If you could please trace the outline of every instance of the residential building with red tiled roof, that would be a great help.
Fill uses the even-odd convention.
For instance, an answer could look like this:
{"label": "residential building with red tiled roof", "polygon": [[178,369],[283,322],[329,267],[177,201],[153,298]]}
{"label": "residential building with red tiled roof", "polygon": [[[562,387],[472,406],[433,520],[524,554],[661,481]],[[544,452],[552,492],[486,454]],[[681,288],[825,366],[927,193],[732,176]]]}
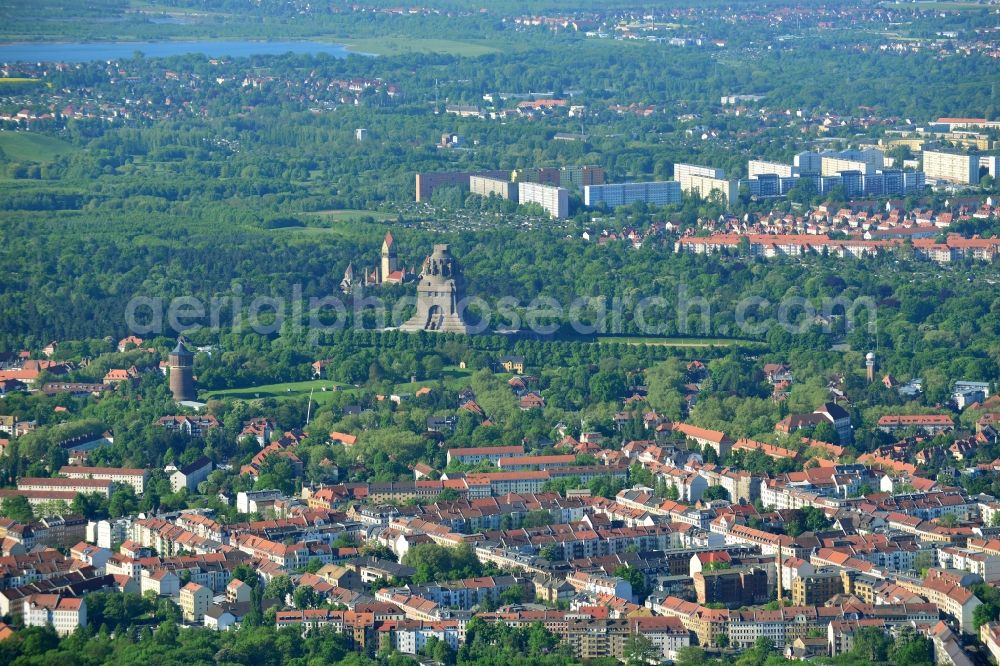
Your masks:
{"label": "residential building with red tiled roof", "polygon": [[341,444],[346,447],[350,447],[356,444],[358,437],[355,435],[333,431],[329,433],[329,437],[332,442]]}
{"label": "residential building with red tiled roof", "polygon": [[878,429],[884,432],[892,432],[899,429],[915,429],[931,434],[936,434],[954,429],[954,422],[951,416],[944,414],[918,414],[916,415],[888,415],[880,417],[877,423]]}
{"label": "residential building with red tiled roof", "polygon": [[18,490],[25,491],[48,491],[82,493],[94,493],[109,497],[113,488],[113,482],[107,479],[77,478],[21,477],[17,481]]}
{"label": "residential building with red tiled roof", "polygon": [[83,466],[64,466],[59,470],[59,474],[71,479],[95,479],[105,481],[110,481],[117,484],[127,484],[132,486],[138,495],[142,495],[151,470],[138,468],[91,467]]}
{"label": "residential building with red tiled roof", "polygon": [[503,458],[508,457],[523,456],[525,452],[523,445],[490,447],[458,448],[449,449],[447,453],[447,460],[448,464],[455,462],[463,464],[474,465],[487,461],[495,465]]}
{"label": "residential building with red tiled roof", "polygon": [[799,452],[797,451],[766,443],[744,438],[736,441],[732,448],[733,451],[759,451],[769,457],[776,459],[785,459],[794,460],[799,457]]}
{"label": "residential building with red tiled roof", "polygon": [[25,600],[23,618],[25,626],[30,627],[52,626],[59,636],[65,636],[70,634],[80,627],[87,627],[87,611],[86,602],[81,598],[64,597],[58,594],[32,594]]}
{"label": "residential building with red tiled roof", "polygon": [[724,432],[698,427],[690,424],[680,423],[675,423],[672,427],[673,430],[682,434],[688,439],[702,446],[712,448],[720,458],[725,457],[730,452],[732,445],[732,441]]}

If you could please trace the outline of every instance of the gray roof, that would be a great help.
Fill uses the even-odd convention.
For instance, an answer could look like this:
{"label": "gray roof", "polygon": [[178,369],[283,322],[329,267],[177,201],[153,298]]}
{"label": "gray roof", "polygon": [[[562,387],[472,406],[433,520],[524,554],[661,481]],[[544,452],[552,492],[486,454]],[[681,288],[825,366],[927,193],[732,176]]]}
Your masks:
{"label": "gray roof", "polygon": [[177,344],[174,349],[170,353],[174,355],[193,357],[193,353],[186,348],[182,342],[181,338],[178,338]]}

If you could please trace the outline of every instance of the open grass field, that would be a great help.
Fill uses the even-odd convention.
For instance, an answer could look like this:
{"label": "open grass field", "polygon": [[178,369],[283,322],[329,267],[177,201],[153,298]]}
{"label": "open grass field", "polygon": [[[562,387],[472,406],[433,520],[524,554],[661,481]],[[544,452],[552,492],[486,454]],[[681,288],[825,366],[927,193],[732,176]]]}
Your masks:
{"label": "open grass field", "polygon": [[725,347],[736,345],[754,345],[763,344],[757,341],[725,338],[653,338],[622,336],[599,336],[596,342],[610,344],[615,343],[635,345],[667,346],[678,347],[710,347],[714,346]]}
{"label": "open grass field", "polygon": [[171,15],[216,15],[223,14],[223,12],[218,12],[207,9],[198,9],[174,6],[152,2],[147,2],[139,0],[130,0],[127,12],[144,13],[161,13]]}
{"label": "open grass field", "polygon": [[[322,404],[329,401],[338,393],[354,395],[360,392],[360,388],[323,379],[281,383],[253,387],[205,392],[200,395],[201,400],[218,399],[252,400],[267,398],[284,399],[308,397],[312,390],[315,403]],[[460,389],[467,385],[469,376],[473,373],[470,369],[462,369],[455,366],[448,366],[443,369],[443,382],[450,389]],[[411,383],[402,383],[394,386],[393,392],[398,394],[413,393],[420,387],[435,385],[436,381],[420,381]]]}
{"label": "open grass field", "polygon": [[369,217],[379,221],[385,221],[395,219],[394,215],[387,213],[356,209],[343,209],[339,210],[334,210],[320,211],[308,214],[308,216],[328,221],[338,222],[345,221],[354,221]]}
{"label": "open grass field", "polygon": [[420,38],[396,36],[364,38],[355,39],[345,38],[342,41],[350,52],[380,55],[396,55],[413,52],[424,53],[432,53],[472,57],[498,52],[500,48],[496,45],[483,41],[466,41],[431,38]]}
{"label": "open grass field", "polygon": [[55,157],[75,151],[75,147],[70,144],[55,138],[26,132],[15,132],[5,131],[0,133],[0,148],[9,160],[41,162],[51,161]]}
{"label": "open grass field", "polygon": [[227,389],[218,391],[208,392],[202,395],[202,399],[230,399],[251,400],[262,398],[275,398],[282,399],[308,397],[313,390],[313,400],[321,404],[332,399],[337,390],[348,392],[357,392],[354,387],[345,387],[329,380],[309,380],[300,382],[290,382],[235,389]]}

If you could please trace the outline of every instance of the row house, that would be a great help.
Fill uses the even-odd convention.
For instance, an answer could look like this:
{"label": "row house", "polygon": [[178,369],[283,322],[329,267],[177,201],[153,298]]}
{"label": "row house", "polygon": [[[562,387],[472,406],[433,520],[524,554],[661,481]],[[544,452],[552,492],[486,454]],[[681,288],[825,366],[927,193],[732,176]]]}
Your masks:
{"label": "row house", "polygon": [[174,521],[176,525],[201,537],[215,541],[224,544],[228,544],[229,537],[228,532],[225,526],[213,519],[200,513],[192,511],[184,511]]}
{"label": "row house", "polygon": [[877,578],[885,578],[885,573],[879,570],[870,562],[853,556],[843,550],[831,548],[820,548],[809,556],[809,563],[814,569],[813,573],[805,576],[813,575],[818,568],[825,567],[834,567],[851,572],[857,572]]}
{"label": "row house", "polygon": [[796,543],[794,538],[786,535],[775,534],[743,525],[731,523],[724,517],[720,517],[711,523],[711,532],[723,534],[727,544],[758,546],[764,555],[774,555],[783,558],[787,555],[798,557],[802,556],[804,549]]}
{"label": "row house", "polygon": [[[498,603],[502,594],[507,590],[518,586],[528,592],[531,585],[529,580],[506,575],[465,579],[439,584],[405,588],[410,594],[431,600],[443,606],[467,610],[487,599],[494,603]],[[404,589],[396,589],[394,593],[402,593]]]}
{"label": "row house", "polygon": [[489,562],[504,570],[513,570],[519,573],[538,574],[547,575],[550,571],[550,564],[535,555],[508,548],[500,547],[493,543],[485,542],[475,546],[476,557],[482,562]]}
{"label": "row house", "polygon": [[951,416],[944,414],[918,414],[916,415],[887,415],[880,417],[877,423],[877,427],[880,431],[890,433],[903,429],[910,429],[920,431],[930,435],[935,435],[954,430],[954,423]]}
{"label": "row house", "polygon": [[36,490],[24,490],[0,489],[0,502],[5,499],[12,497],[24,497],[34,509],[45,506],[51,506],[55,503],[61,503],[68,507],[75,498],[77,493],[71,490],[50,491]]}
{"label": "row house", "polygon": [[276,541],[286,541],[290,539],[312,542],[316,541],[331,544],[342,534],[353,539],[363,538],[365,531],[364,526],[348,520],[346,514],[323,510],[309,510],[294,516],[241,523],[231,523],[226,526],[231,537],[241,534],[250,534]]}
{"label": "row house", "polygon": [[890,512],[887,517],[887,524],[889,528],[907,534],[915,535],[920,540],[933,543],[952,543],[952,537],[948,534],[941,531],[937,525],[916,516],[912,516],[895,512]]}
{"label": "row house", "polygon": [[571,647],[576,657],[583,660],[612,658],[623,662],[626,658],[626,647],[630,637],[634,635],[640,635],[646,637],[664,659],[676,659],[678,650],[691,644],[690,633],[678,619],[666,617],[638,617],[620,619],[572,618],[568,620],[565,640]]}
{"label": "row house", "polygon": [[48,548],[39,551],[0,558],[0,590],[19,587],[38,581],[59,576],[79,568],[81,562],[67,557],[55,549]]}
{"label": "row house", "polygon": [[413,481],[373,482],[368,484],[366,501],[377,504],[391,502],[404,502],[416,500],[429,500],[435,498],[448,487],[453,487],[457,484],[448,484],[444,481],[426,480]]}
{"label": "row house", "polygon": [[362,598],[362,593],[338,585],[318,575],[310,573],[303,573],[296,582],[297,587],[308,587],[314,590],[316,596],[325,603],[353,608],[358,600]]}
{"label": "row house", "polygon": [[148,469],[134,468],[88,467],[83,466],[62,466],[59,471],[60,475],[70,479],[95,479],[103,481],[109,481],[116,484],[127,484],[133,487],[137,495],[143,494],[145,485],[148,481],[150,472]]}
{"label": "row house", "polygon": [[630,582],[617,577],[579,571],[575,571],[566,577],[566,582],[579,592],[594,596],[603,595],[620,598],[629,601],[634,601],[634,593]]}
{"label": "row house", "polygon": [[464,479],[468,487],[469,498],[476,498],[502,495],[510,493],[536,493],[541,491],[543,486],[552,478],[548,471],[532,471],[486,473],[480,473],[470,474]]}
{"label": "row house", "polygon": [[[413,576],[416,572],[414,568],[389,560],[384,560],[363,556],[348,561],[346,566],[358,573],[363,584],[368,585],[378,580],[401,579],[407,579]],[[320,569],[321,576],[324,569]]]}
{"label": "row house", "polygon": [[672,427],[673,431],[681,433],[689,442],[694,443],[703,448],[712,448],[720,459],[728,455],[732,447],[732,440],[723,432],[699,427],[683,423],[675,423]]}
{"label": "row house", "polygon": [[513,629],[530,627],[538,623],[542,624],[547,630],[563,639],[567,639],[569,620],[576,618],[585,618],[586,614],[555,610],[529,610],[518,609],[502,612],[477,614],[477,617],[487,622],[502,622]]}
{"label": "row house", "polygon": [[39,627],[52,626],[60,637],[71,634],[81,627],[87,627],[87,608],[85,600],[81,598],[65,597],[58,594],[33,594],[26,599],[23,617],[25,627]]}
{"label": "row house", "polygon": [[595,507],[595,513],[601,515],[607,516],[610,520],[620,522],[629,527],[642,526],[646,527],[661,523],[665,520],[662,516],[655,515],[645,509],[632,508],[615,502],[601,503]]}
{"label": "row house", "polygon": [[917,255],[939,263],[947,263],[964,259],[971,259],[985,261],[993,261],[1000,253],[1000,238],[983,239],[976,236],[968,239],[956,234],[948,234],[944,243],[939,243],[931,238],[913,240],[913,248]]}
{"label": "row house", "polygon": [[978,516],[979,510],[978,502],[966,497],[961,491],[935,491],[924,493],[901,494],[886,497],[872,496],[866,498],[866,502],[873,504],[875,510],[894,512],[929,520],[935,519],[947,514],[953,514],[962,522]]}
{"label": "row house", "polygon": [[967,540],[966,548],[973,551],[985,553],[991,556],[1000,557],[1000,539],[995,538],[991,539],[985,538],[971,538]]}
{"label": "row house", "polygon": [[130,536],[131,540],[143,547],[150,548],[166,557],[187,553],[204,554],[217,552],[224,547],[222,543],[199,535],[175,524],[160,518],[148,518],[134,521],[131,527]]}
{"label": "row house", "polygon": [[983,624],[980,628],[979,637],[995,660],[1000,661],[1000,622],[989,622]]}
{"label": "row house", "polygon": [[706,478],[697,472],[680,469],[654,462],[644,465],[654,476],[657,481],[663,483],[669,488],[675,489],[679,500],[683,502],[694,503],[699,501],[709,486]]}
{"label": "row house", "polygon": [[713,464],[706,464],[698,469],[699,474],[706,479],[709,487],[720,486],[727,491],[731,502],[747,501],[751,503],[760,497],[761,479],[750,472],[731,468],[720,468]]}
{"label": "row house", "polygon": [[929,553],[933,559],[936,551],[934,546],[903,535],[894,535],[890,537],[883,535],[856,535],[821,540],[824,546],[852,557],[869,562],[877,568],[895,571],[910,571],[914,569],[917,558],[922,553]]}
{"label": "row house", "polygon": [[800,453],[796,451],[770,444],[746,438],[743,438],[736,441],[732,448],[733,451],[758,451],[771,458],[778,460],[798,460]]}
{"label": "row house", "polygon": [[43,518],[30,524],[29,526],[33,534],[36,544],[44,544],[49,547],[60,548],[67,548],[83,539],[86,533],[87,519],[80,515],[51,515]]}
{"label": "row house", "polygon": [[383,589],[376,592],[376,600],[397,606],[404,614],[407,619],[432,622],[448,618],[452,613],[449,609],[429,599],[423,597],[401,593],[388,589]]}
{"label": "row house", "polygon": [[544,526],[535,528],[488,532],[483,535],[485,540],[482,548],[486,551],[497,548],[520,552],[536,551],[549,544],[561,547],[567,560],[624,553],[631,547],[640,552],[680,547],[682,538],[680,532],[667,525],[658,525],[647,527],[617,528],[594,528],[585,522],[573,524]]}
{"label": "row house", "polygon": [[276,628],[295,627],[302,630],[302,634],[328,627],[337,632],[345,634],[356,649],[363,650],[376,641],[375,633],[377,628],[384,623],[404,621],[405,617],[398,607],[387,603],[374,602],[356,604],[354,610],[309,609],[296,611],[279,611],[276,615]]}
{"label": "row house", "polygon": [[105,565],[113,553],[108,549],[104,548],[81,541],[74,546],[70,551],[70,555],[75,560],[94,567],[95,571],[101,574],[105,573]]}
{"label": "row house", "polygon": [[780,649],[798,639],[805,638],[813,629],[825,629],[835,622],[874,619],[886,626],[901,626],[909,624],[933,624],[939,620],[939,609],[932,603],[885,605],[875,605],[851,603],[839,606],[790,606],[771,611],[760,609],[737,611],[711,609],[673,597],[650,599],[646,605],[660,615],[677,618],[697,636],[700,646],[719,647],[719,637],[725,637],[727,646],[743,649],[751,648],[760,637],[768,638]]}
{"label": "row house", "polygon": [[528,514],[535,511],[547,511],[552,517],[555,523],[575,522],[583,518],[587,504],[580,498],[563,498],[557,493],[530,494],[516,494],[450,502],[440,502],[419,507],[420,515],[427,520],[449,527],[451,530],[463,533],[473,533],[480,530],[499,529],[506,523],[510,525],[519,525]]}
{"label": "row house", "polygon": [[385,622],[379,629],[380,636],[379,645],[385,647],[389,647],[403,654],[417,655],[422,654],[425,647],[432,638],[450,646],[453,651],[457,651],[464,640],[464,628],[458,620],[445,620],[433,622],[414,620]]}
{"label": "row house", "polygon": [[92,567],[87,566],[77,571],[68,572],[59,576],[36,581],[25,585],[0,591],[0,614],[9,616],[14,619],[23,618],[27,601],[33,594],[53,594],[65,597],[82,597],[91,592],[109,589],[118,589],[115,581],[111,575],[97,575]]}
{"label": "row house", "polygon": [[66,492],[88,494],[97,494],[107,498],[112,492],[114,483],[108,479],[75,478],[19,477],[17,481],[17,489],[23,491]]}
{"label": "row house", "polygon": [[1000,557],[971,549],[954,547],[943,547],[938,552],[938,560],[941,566],[945,568],[969,572],[982,577],[985,582],[992,584],[1000,581]]}
{"label": "row house", "polygon": [[497,464],[500,469],[504,471],[519,471],[550,467],[559,467],[572,466],[575,462],[577,456],[570,454],[558,455],[518,456],[501,458]]}
{"label": "row house", "polygon": [[936,569],[931,569],[923,581],[898,580],[900,585],[924,597],[942,611],[957,621],[963,634],[975,635],[973,615],[976,607],[983,604],[969,588],[970,584],[965,577],[955,575]]}
{"label": "row house", "polygon": [[232,581],[232,570],[240,564],[247,563],[250,558],[242,552],[236,551],[223,553],[212,553],[204,555],[186,556],[165,559],[157,558],[142,558],[138,560],[140,568],[140,576],[146,571],[153,573],[162,570],[169,570],[180,578],[185,572],[190,580],[207,587],[215,593],[222,593]]}
{"label": "row house", "polygon": [[455,463],[470,465],[477,465],[483,462],[488,462],[496,466],[501,458],[523,456],[525,452],[523,446],[487,447],[461,448],[449,449],[447,453],[447,464]]}

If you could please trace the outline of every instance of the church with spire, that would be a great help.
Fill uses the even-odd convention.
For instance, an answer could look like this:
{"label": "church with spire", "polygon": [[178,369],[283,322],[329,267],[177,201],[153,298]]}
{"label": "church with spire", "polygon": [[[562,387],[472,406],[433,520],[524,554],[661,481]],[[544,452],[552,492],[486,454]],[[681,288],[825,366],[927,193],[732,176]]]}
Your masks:
{"label": "church with spire", "polygon": [[384,238],[381,249],[380,264],[373,269],[365,271],[365,285],[371,285],[401,284],[415,278],[413,272],[399,266],[397,252],[391,232],[387,232]]}

